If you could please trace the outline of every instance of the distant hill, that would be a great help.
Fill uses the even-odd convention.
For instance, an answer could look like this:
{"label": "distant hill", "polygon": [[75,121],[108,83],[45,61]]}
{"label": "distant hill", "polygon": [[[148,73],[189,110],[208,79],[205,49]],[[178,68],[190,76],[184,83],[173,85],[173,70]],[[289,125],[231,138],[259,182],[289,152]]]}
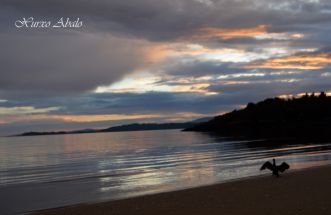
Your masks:
{"label": "distant hill", "polygon": [[312,140],[326,140],[331,141],[331,98],[322,92],[319,96],[311,95],[307,94],[299,98],[286,99],[276,98],[272,98],[256,103],[250,103],[243,109],[230,112],[220,116],[218,116],[207,122],[196,125],[190,128],[184,129],[184,131],[190,131],[213,132],[225,136],[237,137],[266,138],[302,138]]}
{"label": "distant hill", "polygon": [[214,118],[215,117],[203,117],[205,118],[201,118],[191,121],[193,123],[200,123],[207,122]]}
{"label": "distant hill", "polygon": [[133,124],[124,125],[112,127],[105,129],[99,130],[99,132],[109,132],[128,131],[133,131],[152,130],[157,130],[176,129],[180,129],[190,127],[195,125],[195,124],[191,122],[188,122],[184,123],[165,123],[159,124],[155,123],[137,124],[139,123]]}
{"label": "distant hill", "polygon": [[71,131],[61,131],[39,132],[28,132],[20,134],[14,136],[30,136],[51,135],[71,134],[92,133],[111,132],[132,131],[154,130],[179,129],[182,129],[194,126],[200,122],[205,122],[209,120],[211,118],[200,118],[202,119],[198,119],[191,122],[175,123],[143,123],[141,124],[137,123],[118,126],[111,127],[104,129],[87,129]]}

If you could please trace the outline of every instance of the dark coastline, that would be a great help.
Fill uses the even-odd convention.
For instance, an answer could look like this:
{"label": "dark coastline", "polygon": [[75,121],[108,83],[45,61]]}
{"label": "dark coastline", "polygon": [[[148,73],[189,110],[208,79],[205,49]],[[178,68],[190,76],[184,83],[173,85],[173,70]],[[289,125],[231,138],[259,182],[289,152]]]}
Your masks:
{"label": "dark coastline", "polygon": [[28,132],[12,136],[34,136],[55,135],[76,134],[96,133],[115,132],[136,131],[158,130],[159,130],[181,129],[194,126],[197,123],[191,122],[186,122],[184,123],[161,123],[159,124],[155,123],[137,124],[139,123],[124,125],[111,127],[104,129],[87,129],[71,131],[61,131],[39,132]]}

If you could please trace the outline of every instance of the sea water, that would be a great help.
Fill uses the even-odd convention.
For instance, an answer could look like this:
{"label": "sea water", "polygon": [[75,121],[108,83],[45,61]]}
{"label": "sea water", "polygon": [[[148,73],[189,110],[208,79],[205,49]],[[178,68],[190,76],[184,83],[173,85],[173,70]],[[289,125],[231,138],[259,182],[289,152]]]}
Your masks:
{"label": "sea water", "polygon": [[291,170],[324,165],[331,163],[331,144],[313,144],[309,143],[297,145],[281,144],[270,145],[260,140],[238,141],[205,133],[191,132],[182,132],[178,130],[164,130],[160,131],[143,131],[64,135],[16,137],[0,137],[0,214],[8,214],[25,213],[31,211],[88,202],[94,202],[126,198],[224,182],[231,180],[271,173],[259,171],[260,166],[267,160],[274,158],[279,162],[285,161],[291,165]]}

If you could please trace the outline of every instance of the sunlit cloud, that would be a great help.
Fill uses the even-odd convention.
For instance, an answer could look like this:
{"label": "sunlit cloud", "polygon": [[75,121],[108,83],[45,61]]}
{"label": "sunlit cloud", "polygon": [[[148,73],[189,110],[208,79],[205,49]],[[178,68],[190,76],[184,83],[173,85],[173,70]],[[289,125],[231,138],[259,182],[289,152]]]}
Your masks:
{"label": "sunlit cloud", "polygon": [[265,73],[259,72],[255,72],[253,73],[245,73],[231,74],[221,75],[217,78],[220,79],[230,79],[235,78],[250,77],[262,77],[266,75]]}
{"label": "sunlit cloud", "polygon": [[46,113],[58,110],[60,109],[60,107],[56,107],[40,108],[36,108],[32,106],[21,106],[17,107],[0,107],[0,116],[8,115],[25,114],[31,114]]}
{"label": "sunlit cloud", "polygon": [[199,39],[218,38],[225,39],[225,40],[229,39],[245,37],[249,37],[257,39],[268,39],[283,40],[296,39],[300,39],[304,38],[304,34],[300,33],[289,33],[285,32],[279,33],[268,32],[269,25],[259,25],[259,26],[247,28],[231,29],[219,28],[211,27],[207,27],[199,29],[196,34],[193,38]]}
{"label": "sunlit cloud", "polygon": [[216,60],[222,62],[249,62],[255,60],[270,58],[270,57],[286,55],[291,54],[296,50],[290,50],[286,47],[265,47],[261,49],[257,52],[249,51],[244,48],[236,47],[229,47],[219,48],[215,47],[211,48],[197,42],[191,41],[179,41],[181,42],[165,43],[157,43],[146,46],[146,50],[144,55],[149,63],[154,64],[161,64],[167,60],[176,61],[182,61],[188,59],[196,59],[208,61],[209,60]]}
{"label": "sunlit cloud", "polygon": [[259,39],[261,40],[266,39],[283,40],[300,39],[304,38],[304,34],[298,33],[290,33],[285,32],[281,33],[268,33],[256,36],[254,36],[255,39]]}
{"label": "sunlit cloud", "polygon": [[313,54],[297,55],[284,57],[265,60],[266,61],[261,61],[253,62],[243,67],[244,68],[255,69],[259,68],[272,69],[287,69],[308,70],[316,70],[324,68],[328,65],[331,64],[331,54],[329,53],[323,53],[315,54],[311,53]]}
{"label": "sunlit cloud", "polygon": [[331,73],[329,72],[325,72],[320,75],[323,77],[331,77]]}
{"label": "sunlit cloud", "polygon": [[[158,92],[172,92],[174,93],[179,92],[196,93],[200,93],[206,95],[213,95],[218,94],[215,92],[210,92],[207,88],[211,85],[207,82],[214,78],[210,76],[205,76],[197,78],[191,77],[177,78],[175,82],[164,82],[160,83],[160,81],[163,81],[165,77],[149,74],[151,73],[140,73],[130,76],[125,79],[109,86],[101,86],[95,89],[93,93],[135,93]],[[172,80],[173,76],[168,79]]]}
{"label": "sunlit cloud", "polygon": [[164,119],[164,121],[182,121],[196,119],[194,118],[209,116],[205,114],[196,113],[192,112],[178,112],[176,113],[166,113],[144,114],[114,114],[92,115],[78,115],[46,114],[29,114],[9,115],[5,116],[0,119],[0,124],[6,124],[18,122],[43,121],[55,120],[59,121],[68,122],[84,123],[95,122],[116,121],[125,120],[153,120],[157,121],[160,119]]}
{"label": "sunlit cloud", "polygon": [[205,38],[218,37],[224,39],[228,39],[240,37],[250,37],[259,36],[263,35],[267,33],[267,25],[261,25],[254,27],[250,28],[234,29],[226,29],[222,28],[208,27],[202,28],[198,30],[197,35],[194,36],[197,38]]}
{"label": "sunlit cloud", "polygon": [[197,93],[201,93],[207,95],[215,95],[219,94],[216,92],[212,92],[207,89],[210,85],[211,84],[203,83],[202,84],[198,84],[186,85],[173,86],[171,90],[173,92],[186,92]]}
{"label": "sunlit cloud", "polygon": [[123,88],[118,85],[115,87],[111,87],[113,86],[99,88],[94,92],[99,93],[105,93],[109,92],[116,93],[136,93],[157,92],[171,92],[175,93],[178,92],[195,93],[199,93],[207,95],[214,95],[218,93],[214,92],[210,92],[207,88],[211,85],[206,83],[196,84],[191,84],[187,83],[184,85],[182,85],[184,81],[180,81],[176,83],[178,84],[166,85],[168,84],[157,85],[157,84],[145,87],[146,88],[139,88],[133,87],[127,88],[123,87]]}
{"label": "sunlit cloud", "polygon": [[138,119],[159,118],[163,116],[157,114],[135,115],[117,114],[95,115],[61,115],[54,114],[56,115],[46,114],[30,114],[28,115],[24,114],[21,114],[17,115],[9,116],[5,117],[1,117],[0,124],[4,124],[9,123],[26,121],[45,120],[58,120],[66,122],[95,122],[110,121],[123,120]]}
{"label": "sunlit cloud", "polygon": [[55,115],[45,116],[48,117],[51,119],[54,119],[66,121],[75,122],[90,122],[103,121],[107,121],[122,120],[137,119],[152,118],[161,117],[160,115],[156,114],[137,115],[115,114],[111,114],[107,115]]}
{"label": "sunlit cloud", "polygon": [[167,42],[169,43],[163,42],[165,43],[149,43],[149,44],[145,46],[144,53],[145,56],[147,60],[150,64],[157,63],[162,61],[168,57],[172,55],[174,55],[176,48],[178,45],[177,43],[173,43]]}
{"label": "sunlit cloud", "polygon": [[155,89],[155,83],[161,80],[161,77],[149,73],[143,72],[140,73],[136,73],[126,77],[122,80],[108,86],[100,86],[96,88],[93,92],[96,93],[125,93],[129,92],[138,93],[142,93],[150,91],[158,91],[167,90],[162,88]]}
{"label": "sunlit cloud", "polygon": [[242,85],[249,84],[252,82],[248,81],[223,81],[225,82],[220,82],[220,84],[225,85]]}
{"label": "sunlit cloud", "polygon": [[222,85],[237,85],[235,86],[249,85],[254,86],[256,84],[267,84],[284,83],[292,83],[301,81],[298,79],[291,78],[289,79],[284,79],[266,80],[260,80],[242,81],[222,81],[217,84]]}
{"label": "sunlit cloud", "polygon": [[183,56],[202,56],[208,54],[214,54],[221,53],[225,54],[236,53],[241,53],[245,51],[240,49],[224,48],[209,48],[197,43],[183,43],[181,44],[177,44],[177,46],[175,47],[173,47],[173,51],[172,51],[170,56],[176,56],[174,57]]}

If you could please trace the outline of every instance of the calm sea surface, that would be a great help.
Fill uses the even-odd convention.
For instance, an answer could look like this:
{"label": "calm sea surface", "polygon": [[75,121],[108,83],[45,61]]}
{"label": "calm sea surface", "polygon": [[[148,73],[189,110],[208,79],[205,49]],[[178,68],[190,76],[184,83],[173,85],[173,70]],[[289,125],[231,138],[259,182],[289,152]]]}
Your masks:
{"label": "calm sea surface", "polygon": [[86,202],[93,202],[124,198],[148,194],[199,186],[270,173],[266,172],[260,172],[259,168],[264,161],[276,158],[278,162],[286,161],[291,165],[291,169],[299,169],[316,166],[331,164],[331,144],[318,145],[314,144],[297,145],[267,146],[258,141],[254,142],[244,141],[233,141],[208,134],[191,132],[182,132],[178,130],[164,130],[162,131],[146,131],[88,134],[24,137],[0,138],[0,214],[11,214],[24,213],[35,210],[62,206]]}

